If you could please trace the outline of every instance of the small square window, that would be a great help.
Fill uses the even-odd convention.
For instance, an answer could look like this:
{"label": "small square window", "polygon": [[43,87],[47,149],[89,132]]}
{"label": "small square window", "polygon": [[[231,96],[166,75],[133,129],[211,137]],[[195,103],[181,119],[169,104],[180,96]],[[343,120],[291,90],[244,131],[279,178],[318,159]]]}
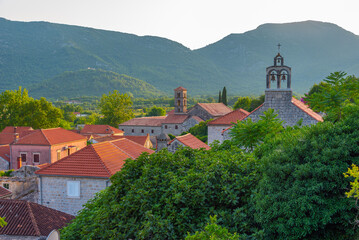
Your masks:
{"label": "small square window", "polygon": [[144,129],[143,130],[142,128],[141,133],[144,133]]}
{"label": "small square window", "polygon": [[175,129],[178,129],[178,125],[175,125]]}
{"label": "small square window", "polygon": [[165,125],[165,129],[167,129],[167,125]]}
{"label": "small square window", "polygon": [[67,181],[67,196],[70,197],[78,197],[76,198],[80,197],[80,181]]}
{"label": "small square window", "polygon": [[134,133],[134,129],[132,129],[132,133]]}
{"label": "small square window", "polygon": [[151,133],[154,133],[154,130],[152,128]]}
{"label": "small square window", "polygon": [[9,183],[3,183],[3,187],[7,189],[9,189]]}
{"label": "small square window", "polygon": [[20,153],[20,155],[22,162],[26,162],[26,158],[27,154],[25,153]]}
{"label": "small square window", "polygon": [[35,163],[39,163],[40,161],[40,154],[38,153],[34,153],[33,156],[33,162]]}

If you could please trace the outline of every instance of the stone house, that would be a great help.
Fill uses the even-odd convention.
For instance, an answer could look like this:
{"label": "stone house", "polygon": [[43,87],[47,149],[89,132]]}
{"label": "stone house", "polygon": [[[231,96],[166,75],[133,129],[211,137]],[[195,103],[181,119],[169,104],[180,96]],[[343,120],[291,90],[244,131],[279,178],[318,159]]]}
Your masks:
{"label": "stone house", "polygon": [[96,193],[104,189],[111,184],[110,177],[121,169],[125,163],[125,159],[135,159],[145,152],[151,155],[154,151],[144,147],[127,139],[121,139],[108,142],[108,141],[90,145],[70,155],[35,172],[39,177],[39,198],[38,203],[76,216],[78,211],[82,209],[84,204],[89,200],[94,197]]}
{"label": "stone house", "polygon": [[0,146],[0,171],[3,170],[9,170],[10,160],[10,146],[8,145],[4,145]]}
{"label": "stone house", "polygon": [[187,91],[184,87],[179,87],[174,90],[174,96],[175,108],[165,116],[135,118],[123,123],[119,124],[119,128],[125,132],[125,135],[145,135],[149,134],[152,136],[157,136],[162,133],[175,135],[179,135],[183,132],[188,131],[192,127],[199,123],[210,119],[214,119],[224,115],[232,111],[231,109],[222,103],[199,103],[190,109],[187,109]]}
{"label": "stone house", "polygon": [[50,129],[44,129],[34,130],[30,133],[22,137],[17,139],[14,143],[10,144],[10,169],[17,169],[24,165],[31,165],[35,166],[47,163],[52,163],[81,149],[87,145],[87,138],[81,135],[61,128],[54,128]]}
{"label": "stone house", "polygon": [[216,140],[220,142],[221,144],[223,141],[223,137],[222,132],[226,129],[230,127],[235,123],[242,120],[250,114],[250,113],[246,111],[243,109],[237,109],[223,116],[211,121],[207,123],[208,129],[208,144],[210,144],[214,141]]}
{"label": "stone house", "polygon": [[209,146],[194,136],[190,133],[187,134],[182,136],[178,136],[169,142],[167,147],[168,151],[175,153],[180,146],[185,147],[189,147],[193,149],[199,149],[203,148],[207,150],[211,149],[210,148]]}
{"label": "stone house", "polygon": [[66,226],[70,221],[74,219],[74,216],[34,203],[25,201],[18,200],[0,199],[0,216],[5,217],[6,219],[7,225],[0,228],[0,239],[7,240],[33,240],[44,239],[55,229],[60,229]]}

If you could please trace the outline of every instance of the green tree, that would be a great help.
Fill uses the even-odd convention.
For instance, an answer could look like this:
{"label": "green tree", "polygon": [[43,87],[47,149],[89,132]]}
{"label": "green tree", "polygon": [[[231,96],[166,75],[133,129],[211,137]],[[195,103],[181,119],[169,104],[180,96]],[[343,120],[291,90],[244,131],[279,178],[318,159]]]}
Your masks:
{"label": "green tree", "polygon": [[324,83],[319,86],[315,92],[310,95],[306,95],[306,99],[313,110],[318,111],[325,112],[327,116],[326,120],[337,121],[342,119],[342,115],[345,104],[355,101],[358,97],[359,91],[359,80],[354,76],[345,76],[348,75],[344,72],[334,72],[329,75],[324,81]]}
{"label": "green tree", "polygon": [[234,105],[234,109],[238,109],[241,108],[247,111],[251,111],[250,110],[252,99],[250,97],[246,96],[247,97],[239,97],[235,104]]}
{"label": "green tree", "polygon": [[274,109],[269,109],[262,113],[265,115],[260,116],[260,120],[254,122],[249,118],[243,121],[239,121],[235,124],[233,126],[230,131],[230,135],[232,136],[234,143],[248,151],[252,152],[256,146],[262,143],[267,136],[271,136],[279,132],[283,129],[282,124],[284,122],[277,118],[278,114],[275,114]]}
{"label": "green tree", "polygon": [[267,138],[265,143],[256,149],[256,156],[260,158],[263,165],[262,170],[263,177],[260,181],[253,201],[256,206],[256,219],[265,230],[265,239],[336,239],[340,240],[357,239],[359,229],[351,227],[351,223],[355,218],[357,211],[352,200],[344,197],[350,182],[342,176],[352,163],[359,164],[359,150],[358,146],[359,138],[359,114],[355,113],[344,120],[336,123],[326,122],[309,127],[295,128],[289,128],[272,138]]}
{"label": "green tree", "polygon": [[199,232],[198,231],[193,235],[189,235],[184,239],[187,240],[238,240],[240,239],[238,235],[236,233],[232,234],[225,228],[218,225],[217,224],[217,216],[212,216],[214,217],[210,217],[210,221],[204,229],[203,231]]}
{"label": "green tree", "polygon": [[218,103],[221,103],[222,102],[222,98],[221,91],[219,91]]}
{"label": "green tree", "polygon": [[29,97],[26,89],[22,90],[21,86],[19,89],[14,91],[10,91],[8,90],[0,94],[0,130],[7,126],[30,126],[35,129],[42,128],[50,128],[59,126],[62,118],[61,110],[55,107],[49,102],[44,98],[39,99],[39,100]]}
{"label": "green tree", "polygon": [[153,107],[149,109],[147,114],[145,115],[148,116],[165,116],[166,114],[165,108],[164,110],[162,107],[153,106]]}
{"label": "green tree", "polygon": [[131,98],[126,94],[121,94],[116,90],[112,91],[114,92],[109,92],[109,95],[103,94],[99,104],[100,113],[104,116],[101,120],[104,124],[107,124],[117,128],[120,123],[130,120],[134,117]]}
{"label": "green tree", "polygon": [[184,132],[180,135],[186,135],[184,134],[190,133],[205,143],[207,142],[208,138],[208,128],[207,123],[213,120],[214,119],[208,119],[210,120],[199,122],[201,123],[197,124],[191,128],[186,132]]}
{"label": "green tree", "polygon": [[4,218],[0,217],[0,227],[3,227],[7,225],[7,222],[5,220],[5,216]]}
{"label": "green tree", "polygon": [[224,87],[222,91],[222,101],[221,102],[226,105],[227,105],[227,94],[226,87]]}
{"label": "green tree", "polygon": [[251,235],[258,229],[253,220],[254,208],[249,205],[253,190],[259,178],[257,161],[250,155],[244,155],[240,149],[230,145],[221,146],[217,145],[210,150],[195,150],[187,148],[181,149],[173,154],[164,149],[160,153],[149,155],[143,154],[136,161],[128,160],[122,170],[111,177],[112,185],[102,192],[94,199],[88,202],[72,223],[62,230],[62,239],[184,239],[188,233],[193,233],[204,228],[210,215],[217,215],[221,226],[225,227],[232,233],[236,232],[242,235]]}

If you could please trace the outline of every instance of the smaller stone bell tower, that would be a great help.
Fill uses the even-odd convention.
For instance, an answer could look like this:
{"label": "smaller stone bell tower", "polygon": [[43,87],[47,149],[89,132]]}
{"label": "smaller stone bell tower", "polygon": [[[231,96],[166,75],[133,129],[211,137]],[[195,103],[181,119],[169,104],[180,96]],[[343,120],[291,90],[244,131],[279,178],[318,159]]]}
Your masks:
{"label": "smaller stone bell tower", "polygon": [[187,91],[186,89],[182,87],[177,87],[179,88],[174,89],[174,95],[175,93],[174,99],[175,103],[174,106],[175,110],[175,114],[179,114],[186,113],[187,111]]}

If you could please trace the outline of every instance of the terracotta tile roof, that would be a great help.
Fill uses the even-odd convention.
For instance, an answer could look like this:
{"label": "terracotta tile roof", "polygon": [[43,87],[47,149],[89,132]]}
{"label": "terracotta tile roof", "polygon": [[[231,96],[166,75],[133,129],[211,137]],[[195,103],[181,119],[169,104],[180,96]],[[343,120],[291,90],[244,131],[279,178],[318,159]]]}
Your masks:
{"label": "terracotta tile roof", "polygon": [[[126,139],[121,139],[111,142],[104,142],[90,145],[64,158],[37,171],[36,174],[43,175],[72,176],[97,177],[108,178],[114,174],[122,168],[126,159],[130,158],[135,159],[143,152],[153,153],[154,151],[146,148],[138,144]],[[115,143],[118,141],[122,143]]]}
{"label": "terracotta tile roof", "polygon": [[[6,127],[5,127],[1,133],[21,133],[26,131],[33,130],[33,128],[32,127],[18,126],[20,127],[8,126]],[[15,129],[16,127],[16,131]]]}
{"label": "terracotta tile roof", "polygon": [[153,117],[147,117],[135,118],[123,123],[119,124],[119,126],[161,126],[161,125],[163,121],[167,116],[157,116]]}
{"label": "terracotta tile roof", "polygon": [[149,135],[145,136],[105,136],[94,138],[94,140],[98,142],[111,141],[125,138],[137,143],[143,146],[148,142],[146,141],[150,141],[150,139]]}
{"label": "terracotta tile roof", "polygon": [[232,111],[233,110],[224,104],[222,103],[199,103],[197,104],[201,107],[211,115],[215,117],[217,117],[222,116]]}
{"label": "terracotta tile roof", "polygon": [[10,149],[9,145],[3,145],[5,146],[0,146],[0,157],[1,157],[7,161],[10,162]]}
{"label": "terracotta tile roof", "polygon": [[190,133],[187,134],[182,136],[178,136],[168,143],[170,144],[176,140],[177,140],[186,146],[187,146],[193,149],[197,149],[204,148],[207,150],[211,149],[211,147],[210,147],[206,144],[194,136]]}
{"label": "terracotta tile roof", "polygon": [[85,125],[83,129],[80,132],[80,134],[122,134],[125,133],[121,130],[113,127],[109,125]]}
{"label": "terracotta tile roof", "polygon": [[243,109],[237,109],[223,116],[211,121],[206,124],[209,125],[232,125],[232,124],[242,120],[250,114],[250,113]]}
{"label": "terracotta tile roof", "polygon": [[302,102],[301,101],[296,99],[293,96],[292,98],[292,103],[297,107],[310,116],[314,119],[320,122],[323,122],[323,118],[319,114],[315,112]]}
{"label": "terracotta tile roof", "polygon": [[60,128],[54,128],[50,129],[43,129],[35,130],[31,133],[23,137],[22,137],[15,143],[13,144],[20,145],[47,145],[49,146],[58,144],[63,143],[78,141],[82,140],[86,140],[86,137],[83,136],[79,134]]}
{"label": "terracotta tile roof", "polygon": [[0,133],[0,145],[4,145],[13,143],[13,142],[15,139],[15,135],[11,133]]}
{"label": "terracotta tile roof", "polygon": [[58,229],[62,228],[72,220],[74,219],[74,216],[31,202],[16,200],[4,199],[0,199],[0,216],[4,217],[6,218],[7,226],[0,228],[0,235],[34,236],[46,236],[54,229]]}
{"label": "terracotta tile roof", "polygon": [[0,187],[0,199],[2,198],[9,197],[12,193],[12,192],[5,188],[1,186]]}
{"label": "terracotta tile roof", "polygon": [[180,124],[184,122],[189,117],[190,116],[186,114],[171,114],[169,115],[164,119],[162,123],[165,124]]}
{"label": "terracotta tile roof", "polygon": [[152,150],[144,147],[144,146],[125,138],[117,140],[110,142],[119,148],[122,151],[131,156],[132,159],[136,159],[137,158],[144,152],[146,152],[150,154],[154,153],[155,151]]}
{"label": "terracotta tile roof", "polygon": [[186,88],[179,86],[181,87],[179,87],[175,89],[174,90],[174,91],[178,91],[182,90],[183,91],[187,91],[187,89],[184,89]]}
{"label": "terracotta tile roof", "polygon": [[174,114],[175,112],[174,108],[173,110],[172,110],[168,112],[167,111],[167,115]]}

